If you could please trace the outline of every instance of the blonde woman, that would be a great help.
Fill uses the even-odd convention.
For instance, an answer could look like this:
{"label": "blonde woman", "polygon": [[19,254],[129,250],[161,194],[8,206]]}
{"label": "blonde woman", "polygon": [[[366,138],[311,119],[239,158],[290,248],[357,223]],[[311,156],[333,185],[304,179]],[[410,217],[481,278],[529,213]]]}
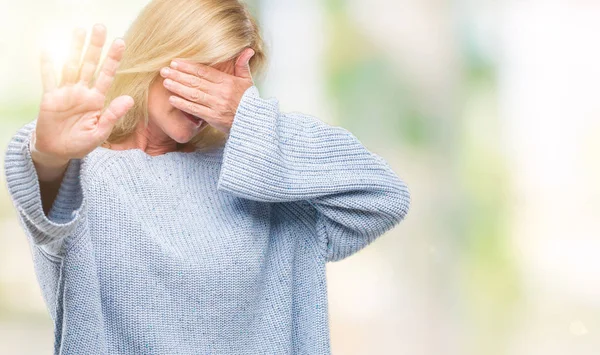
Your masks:
{"label": "blonde woman", "polygon": [[55,327],[54,354],[330,354],[325,263],[343,259],[357,252],[403,220],[411,204],[407,186],[382,158],[370,152],[348,131],[303,114],[280,112],[277,100],[261,98],[252,78],[264,66],[266,55],[258,27],[245,5],[235,0],[153,0],[143,10],[122,39],[114,40],[97,75],[96,71],[107,31],[101,24],[94,26],[84,55],[85,30],[75,30],[71,57],[62,70],[62,80],[56,84],[48,57],[42,56],[43,95],[38,117],[15,133],[5,154],[5,171],[8,189],[30,243],[37,277]]}

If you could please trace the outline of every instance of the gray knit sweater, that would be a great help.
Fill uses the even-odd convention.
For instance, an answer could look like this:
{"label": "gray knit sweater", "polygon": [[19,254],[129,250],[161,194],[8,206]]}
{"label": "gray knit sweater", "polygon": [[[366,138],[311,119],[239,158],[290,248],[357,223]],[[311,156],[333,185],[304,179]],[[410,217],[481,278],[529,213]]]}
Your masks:
{"label": "gray knit sweater", "polygon": [[13,136],[5,155],[5,171],[8,190],[30,244],[37,278],[55,328],[54,354],[330,354],[330,345],[325,264],[354,254],[403,220],[409,208],[410,196],[406,185],[382,158],[366,149],[349,131],[300,113],[280,113],[277,99],[262,99],[254,86],[245,91],[225,145],[207,152],[172,152],[153,157],[138,149],[116,151],[99,147],[82,159],[71,159],[57,197],[48,216],[43,213],[37,176],[29,151],[30,137],[37,119],[24,126]]}

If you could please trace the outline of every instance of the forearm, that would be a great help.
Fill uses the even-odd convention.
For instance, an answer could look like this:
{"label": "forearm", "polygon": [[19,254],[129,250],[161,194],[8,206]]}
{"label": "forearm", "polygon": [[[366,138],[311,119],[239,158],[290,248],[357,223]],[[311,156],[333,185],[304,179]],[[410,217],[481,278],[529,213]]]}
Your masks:
{"label": "forearm", "polygon": [[406,217],[410,204],[410,193],[406,184],[383,158],[369,151],[350,131],[338,126],[332,126],[312,116],[299,113],[280,113],[277,100],[260,98],[257,90],[251,88],[245,95],[236,114],[224,152],[217,189],[247,199],[263,202],[285,203],[302,201],[316,217],[316,230],[327,261],[337,261],[355,253],[392,228]]}
{"label": "forearm", "polygon": [[35,147],[35,130],[31,137],[29,148],[33,164],[36,170],[40,187],[40,191],[42,202],[43,212],[48,215],[53,203],[56,198],[69,162],[58,161],[49,157],[38,151]]}
{"label": "forearm", "polygon": [[[16,209],[22,225],[33,244],[44,248],[47,253],[61,257],[61,244],[57,242],[74,233],[84,218],[86,211],[81,174],[81,159],[70,159],[64,170],[61,164],[51,160],[38,159],[40,154],[33,153],[33,158],[30,144],[32,135],[36,127],[37,119],[20,128],[11,138],[4,156],[4,170],[9,196]],[[41,154],[42,158],[48,155]]]}

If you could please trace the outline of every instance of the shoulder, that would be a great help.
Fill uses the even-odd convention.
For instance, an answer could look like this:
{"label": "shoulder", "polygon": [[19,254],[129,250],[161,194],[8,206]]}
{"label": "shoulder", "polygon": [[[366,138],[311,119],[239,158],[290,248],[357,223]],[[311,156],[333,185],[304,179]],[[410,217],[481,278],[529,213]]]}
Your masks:
{"label": "shoulder", "polygon": [[81,160],[82,164],[81,173],[83,178],[86,183],[90,183],[97,179],[111,174],[111,170],[118,168],[115,165],[120,159],[116,151],[106,148],[103,146],[98,146],[84,157]]}

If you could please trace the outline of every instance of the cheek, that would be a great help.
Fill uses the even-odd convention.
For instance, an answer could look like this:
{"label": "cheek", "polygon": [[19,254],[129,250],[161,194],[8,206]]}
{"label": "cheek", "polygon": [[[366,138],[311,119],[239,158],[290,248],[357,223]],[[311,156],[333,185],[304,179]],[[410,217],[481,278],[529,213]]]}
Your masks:
{"label": "cheek", "polygon": [[166,115],[171,114],[177,109],[169,102],[169,98],[173,93],[166,89],[162,84],[163,80],[158,80],[153,86],[149,92],[148,110],[159,118]]}

